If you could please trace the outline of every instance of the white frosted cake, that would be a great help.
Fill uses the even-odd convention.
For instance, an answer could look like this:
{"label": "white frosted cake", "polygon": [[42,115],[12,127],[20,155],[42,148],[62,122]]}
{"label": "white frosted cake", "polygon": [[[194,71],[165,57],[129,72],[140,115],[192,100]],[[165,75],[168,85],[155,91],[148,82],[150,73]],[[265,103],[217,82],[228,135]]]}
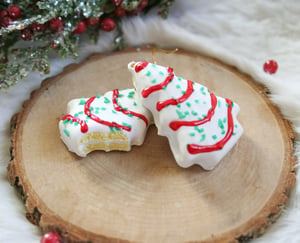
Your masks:
{"label": "white frosted cake", "polygon": [[115,90],[107,92],[102,96],[100,95],[89,98],[74,99],[69,102],[67,108],[67,115],[64,116],[59,123],[59,129],[61,138],[68,148],[71,151],[82,157],[86,156],[90,151],[99,150],[109,151],[113,150],[130,151],[132,145],[142,145],[148,128],[152,121],[152,115],[136,98],[136,93],[134,89],[129,89],[121,90],[115,89]]}
{"label": "white frosted cake", "polygon": [[175,75],[172,68],[158,65],[146,62],[132,62],[128,64],[128,68],[132,74],[133,83],[136,89],[138,95],[143,105],[150,110],[154,118],[154,122],[158,129],[158,134],[167,137],[175,159],[180,166],[185,168],[194,164],[198,164],[207,170],[212,170],[236,143],[243,133],[243,129],[237,119],[237,115],[240,109],[238,105],[231,100],[219,97],[210,92],[206,87],[199,84]]}

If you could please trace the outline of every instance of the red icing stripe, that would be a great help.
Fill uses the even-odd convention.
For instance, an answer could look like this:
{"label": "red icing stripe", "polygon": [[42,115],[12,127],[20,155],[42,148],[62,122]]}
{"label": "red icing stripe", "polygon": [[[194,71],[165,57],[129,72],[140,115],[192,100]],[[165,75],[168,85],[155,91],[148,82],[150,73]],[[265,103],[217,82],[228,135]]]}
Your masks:
{"label": "red icing stripe", "polygon": [[62,121],[67,120],[71,121],[76,122],[81,126],[81,131],[82,133],[86,133],[88,131],[88,127],[85,121],[84,121],[77,117],[75,117],[71,115],[67,115],[65,116],[61,119]]}
{"label": "red icing stripe", "polygon": [[113,102],[114,108],[115,110],[123,113],[127,115],[131,114],[132,115],[136,117],[141,118],[145,123],[147,128],[148,125],[148,121],[147,118],[143,115],[139,113],[138,113],[125,109],[118,104],[117,100],[119,93],[118,89],[115,89],[113,92]]}
{"label": "red icing stripe", "polygon": [[228,99],[226,99],[226,103],[228,104],[227,114],[227,118],[228,122],[227,121],[228,127],[227,132],[222,140],[212,145],[206,145],[204,146],[196,144],[188,144],[187,147],[188,152],[192,154],[196,154],[200,153],[217,151],[218,150],[222,149],[229,140],[233,134],[234,126],[232,114],[232,101]]}
{"label": "red icing stripe", "polygon": [[119,124],[115,122],[110,122],[100,119],[101,118],[91,113],[90,110],[91,103],[95,100],[96,97],[90,97],[92,98],[88,99],[86,103],[85,102],[84,113],[87,115],[93,120],[96,122],[101,124],[104,125],[112,127],[116,127],[122,129],[122,130],[131,131],[131,127]]}
{"label": "red icing stripe", "polygon": [[162,110],[164,108],[169,105],[177,105],[179,103],[183,103],[185,101],[192,95],[193,91],[193,82],[189,80],[187,82],[187,88],[185,94],[180,97],[176,99],[170,99],[160,102],[157,103],[157,107],[156,105],[158,111]]}
{"label": "red icing stripe", "polygon": [[150,94],[154,92],[162,89],[166,86],[173,80],[174,76],[173,69],[169,67],[168,70],[169,75],[167,77],[162,83],[143,89],[141,93],[144,98],[147,98]]}
{"label": "red icing stripe", "polygon": [[182,126],[198,126],[210,121],[211,119],[214,114],[217,103],[217,99],[215,95],[211,93],[210,95],[211,97],[211,108],[209,109],[207,114],[206,117],[200,120],[186,121],[174,121],[170,122],[169,126],[172,130],[176,131],[177,130]]}
{"label": "red icing stripe", "polygon": [[144,69],[148,64],[148,62],[138,62],[135,66],[135,72],[137,73]]}

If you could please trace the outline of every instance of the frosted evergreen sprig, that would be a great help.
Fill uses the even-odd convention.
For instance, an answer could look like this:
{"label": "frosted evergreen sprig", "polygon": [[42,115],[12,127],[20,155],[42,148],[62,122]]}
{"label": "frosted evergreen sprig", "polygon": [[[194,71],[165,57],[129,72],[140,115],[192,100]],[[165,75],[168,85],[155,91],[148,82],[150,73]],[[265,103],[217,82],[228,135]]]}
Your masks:
{"label": "frosted evergreen sprig", "polygon": [[167,17],[170,8],[174,0],[166,0],[162,1],[156,0],[45,0],[41,1],[35,0],[5,0],[0,2],[0,90],[11,86],[25,77],[32,71],[38,71],[42,75],[49,73],[50,69],[49,54],[53,53],[62,58],[70,57],[74,58],[78,57],[77,49],[81,39],[82,34],[88,35],[93,42],[102,41],[98,40],[100,31],[114,31],[115,35],[113,45],[115,49],[122,49],[125,44],[123,38],[123,34],[120,24],[121,18],[147,13],[154,8],[159,8],[158,12],[163,18]]}

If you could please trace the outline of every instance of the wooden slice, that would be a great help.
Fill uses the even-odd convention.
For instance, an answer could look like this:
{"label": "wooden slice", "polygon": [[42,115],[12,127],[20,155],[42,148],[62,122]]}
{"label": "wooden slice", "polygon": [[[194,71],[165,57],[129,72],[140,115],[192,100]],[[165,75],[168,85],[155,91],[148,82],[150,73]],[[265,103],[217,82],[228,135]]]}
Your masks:
{"label": "wooden slice", "polygon": [[143,146],[135,147],[129,152],[112,152],[94,151],[85,158],[81,158],[68,151],[59,136],[58,122],[66,112],[67,102],[73,98],[90,97],[117,88],[133,87],[126,65],[133,60],[141,60],[152,61],[151,53],[152,49],[146,47],[140,50],[132,49],[105,55],[94,55],[83,63],[69,66],[60,74],[43,82],[41,88],[33,93],[30,99],[24,103],[24,109],[12,119],[12,159],[8,168],[8,176],[11,184],[15,186],[22,196],[28,212],[27,216],[30,221],[40,226],[42,232],[53,231],[58,233],[68,242],[221,242],[244,241],[261,235],[270,223],[275,221],[285,204],[290,190],[295,183],[293,145],[294,134],[288,122],[283,119],[279,111],[268,99],[263,87],[256,85],[249,76],[242,74],[234,68],[202,55],[183,51],[173,54],[155,53],[157,64],[173,67],[177,75],[203,84],[217,95],[230,98],[239,104],[241,109],[239,119],[245,131],[238,143],[213,171],[204,171],[198,166],[193,166],[187,169],[180,168],[174,160],[166,138],[158,136],[155,126],[151,126]]}

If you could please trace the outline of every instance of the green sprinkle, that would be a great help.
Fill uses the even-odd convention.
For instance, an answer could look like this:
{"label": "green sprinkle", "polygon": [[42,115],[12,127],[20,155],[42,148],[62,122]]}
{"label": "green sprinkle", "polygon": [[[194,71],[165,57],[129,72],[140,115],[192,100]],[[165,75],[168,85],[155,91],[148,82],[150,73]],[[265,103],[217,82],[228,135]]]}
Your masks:
{"label": "green sprinkle", "polygon": [[100,94],[99,94],[95,97],[99,99],[101,96]]}
{"label": "green sprinkle", "polygon": [[198,114],[196,111],[192,111],[191,114],[195,116],[199,115]]}
{"label": "green sprinkle", "polygon": [[178,77],[178,80],[181,81],[182,81],[182,77]]}
{"label": "green sprinkle", "polygon": [[107,109],[105,107],[101,107],[101,110],[105,111]]}
{"label": "green sprinkle", "polygon": [[178,84],[177,83],[176,88],[180,89],[182,87]]}
{"label": "green sprinkle", "polygon": [[78,122],[74,122],[74,125],[77,126],[80,124]]}
{"label": "green sprinkle", "polygon": [[184,119],[186,116],[186,114],[178,110],[176,110],[176,112],[178,115],[180,119]]}
{"label": "green sprinkle", "polygon": [[235,136],[237,134],[235,132],[231,135]]}
{"label": "green sprinkle", "polygon": [[206,136],[205,134],[202,134],[200,141],[201,142],[203,142],[205,140]]}
{"label": "green sprinkle", "polygon": [[86,101],[81,99],[79,103],[79,105],[85,105]]}
{"label": "green sprinkle", "polygon": [[135,102],[132,104],[135,106],[137,106],[137,103]]}
{"label": "green sprinkle", "polygon": [[186,92],[187,91],[184,91],[180,92],[184,95]]}
{"label": "green sprinkle", "polygon": [[120,131],[121,129],[122,128],[116,127],[115,126],[115,130]]}
{"label": "green sprinkle", "polygon": [[105,104],[110,103],[110,100],[106,97],[104,97],[104,103],[107,103]]}
{"label": "green sprinkle", "polygon": [[196,126],[196,127],[193,128],[199,133],[201,133],[205,130],[202,128],[200,128]]}
{"label": "green sprinkle", "polygon": [[113,134],[114,132],[114,131],[113,127],[109,126],[110,129]]}
{"label": "green sprinkle", "polygon": [[218,107],[221,107],[221,100],[218,100]]}
{"label": "green sprinkle", "polygon": [[130,113],[126,115],[129,117],[133,117],[133,114]]}
{"label": "green sprinkle", "polygon": [[65,134],[69,137],[70,137],[70,132],[66,129],[63,130]]}
{"label": "green sprinkle", "polygon": [[133,127],[129,124],[124,122],[122,122],[122,125],[127,126],[131,128]]}
{"label": "green sprinkle", "polygon": [[188,115],[189,113],[189,111],[185,111],[185,115]]}
{"label": "green sprinkle", "polygon": [[225,134],[225,130],[222,130],[221,134],[224,135]]}
{"label": "green sprinkle", "polygon": [[197,98],[195,101],[196,104],[199,104],[199,100]]}
{"label": "green sprinkle", "polygon": [[116,114],[117,112],[118,111],[112,110],[112,113]]}
{"label": "green sprinkle", "polygon": [[151,72],[149,71],[147,71],[146,76],[150,76],[151,74]]}
{"label": "green sprinkle", "polygon": [[155,79],[154,79],[150,82],[155,83],[158,81]]}
{"label": "green sprinkle", "polygon": [[224,129],[224,127],[222,119],[219,119],[218,122],[218,126],[222,129]]}
{"label": "green sprinkle", "polygon": [[78,113],[75,113],[74,116],[77,117],[78,117]]}
{"label": "green sprinkle", "polygon": [[195,136],[195,133],[193,132],[189,134],[191,137]]}
{"label": "green sprinkle", "polygon": [[65,124],[69,122],[68,118],[67,120],[66,118],[63,122],[63,124]]}
{"label": "green sprinkle", "polygon": [[180,102],[179,104],[178,102],[177,107],[180,108],[181,106]]}
{"label": "green sprinkle", "polygon": [[218,136],[214,135],[212,137],[214,140],[218,138],[216,137]]}
{"label": "green sprinkle", "polygon": [[118,97],[123,97],[125,95],[121,94],[118,94]]}
{"label": "green sprinkle", "polygon": [[204,106],[206,104],[208,103],[205,101],[203,101]]}
{"label": "green sprinkle", "polygon": [[161,71],[159,71],[160,76],[161,75],[163,75],[165,74]]}
{"label": "green sprinkle", "polygon": [[135,93],[136,92],[132,91],[130,93],[129,91],[128,98],[133,98]]}
{"label": "green sprinkle", "polygon": [[190,102],[186,102],[186,105],[189,107],[191,107],[191,103]]}
{"label": "green sprinkle", "polygon": [[236,123],[234,126],[236,129],[238,127]]}
{"label": "green sprinkle", "polygon": [[223,123],[226,123],[227,122],[227,118],[226,117],[223,119]]}
{"label": "green sprinkle", "polygon": [[152,64],[152,67],[156,67],[156,64]]}
{"label": "green sprinkle", "polygon": [[85,114],[83,113],[85,112],[82,111],[78,112],[78,114]]}

